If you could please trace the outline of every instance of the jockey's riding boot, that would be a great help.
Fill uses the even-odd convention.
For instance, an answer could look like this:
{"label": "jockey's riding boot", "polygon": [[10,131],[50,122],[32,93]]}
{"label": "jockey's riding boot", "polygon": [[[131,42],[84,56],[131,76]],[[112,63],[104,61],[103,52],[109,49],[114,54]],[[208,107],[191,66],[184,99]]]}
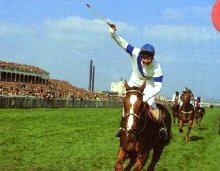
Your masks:
{"label": "jockey's riding boot", "polygon": [[160,136],[165,140],[168,139],[168,134],[167,129],[164,122],[163,118],[161,118],[161,121],[159,131]]}
{"label": "jockey's riding boot", "polygon": [[122,128],[121,126],[116,133],[115,136],[116,137],[120,137],[121,136]]}
{"label": "jockey's riding boot", "polygon": [[158,123],[159,129],[159,134],[162,138],[166,140],[168,138],[168,134],[167,129],[164,122],[163,118],[161,116],[161,112],[158,108],[154,109],[151,107],[150,106],[149,110],[152,115],[153,119]]}
{"label": "jockey's riding boot", "polygon": [[117,132],[116,131],[115,137],[120,137],[121,135],[123,124],[123,118],[122,116],[120,123],[120,127]]}

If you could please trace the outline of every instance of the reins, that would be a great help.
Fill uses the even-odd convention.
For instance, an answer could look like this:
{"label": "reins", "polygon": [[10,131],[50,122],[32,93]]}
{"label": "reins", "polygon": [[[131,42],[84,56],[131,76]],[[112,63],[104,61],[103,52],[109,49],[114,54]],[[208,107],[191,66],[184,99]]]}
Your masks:
{"label": "reins", "polygon": [[[142,131],[146,128],[147,122],[147,116],[148,114],[150,118],[149,112],[147,112],[147,115],[145,117],[144,126],[140,129],[139,133],[144,132]],[[141,112],[144,112],[145,107],[146,107],[144,103],[143,111]]]}
{"label": "reins", "polygon": [[[125,118],[126,118],[132,115],[138,119],[140,120],[141,119],[139,115],[137,115],[141,113],[135,114],[137,113],[128,113],[124,116],[122,117]],[[137,93],[141,95],[142,97],[144,94],[144,93],[138,90],[130,90],[126,91],[126,94],[131,93]],[[127,131],[124,127],[123,129],[122,127],[123,131],[127,132]],[[146,121],[146,118],[145,119]]]}

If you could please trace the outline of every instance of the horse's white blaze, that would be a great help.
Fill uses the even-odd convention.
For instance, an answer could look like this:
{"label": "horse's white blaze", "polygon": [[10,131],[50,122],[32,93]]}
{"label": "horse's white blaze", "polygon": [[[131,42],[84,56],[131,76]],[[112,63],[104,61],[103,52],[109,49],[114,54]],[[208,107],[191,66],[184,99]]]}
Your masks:
{"label": "horse's white blaze", "polygon": [[[131,95],[130,100],[131,105],[130,112],[128,113],[132,114],[130,113],[134,113],[134,112],[133,108],[135,103],[137,100],[137,96],[135,95]],[[129,115],[127,127],[127,130],[130,130],[132,128],[134,117],[133,115]]]}

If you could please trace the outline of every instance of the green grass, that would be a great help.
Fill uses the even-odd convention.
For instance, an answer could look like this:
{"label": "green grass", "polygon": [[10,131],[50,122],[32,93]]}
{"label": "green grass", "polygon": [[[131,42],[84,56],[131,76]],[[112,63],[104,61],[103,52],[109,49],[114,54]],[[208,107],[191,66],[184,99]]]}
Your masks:
{"label": "green grass", "polygon": [[[66,109],[0,109],[0,170],[3,171],[109,171],[113,170],[115,160],[116,160],[118,145],[118,139],[114,135],[119,125],[120,109],[88,108],[70,108]],[[220,170],[219,164],[220,162],[220,137],[217,132],[220,115],[220,109],[206,109],[206,114],[200,127],[194,127],[192,130],[192,141],[188,142],[184,141],[182,136],[178,134],[178,129],[176,125],[172,126],[172,130],[173,138],[170,144],[166,147],[156,168],[157,171],[174,171],[178,170],[185,171],[205,171]]]}

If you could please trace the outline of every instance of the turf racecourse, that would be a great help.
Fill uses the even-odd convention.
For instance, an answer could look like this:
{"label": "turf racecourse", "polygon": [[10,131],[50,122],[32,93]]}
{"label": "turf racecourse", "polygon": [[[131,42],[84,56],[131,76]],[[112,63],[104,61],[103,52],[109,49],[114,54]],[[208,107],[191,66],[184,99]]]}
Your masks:
{"label": "turf racecourse", "polygon": [[[114,135],[119,125],[120,109],[92,108],[73,108],[69,109],[0,109],[0,171],[112,171],[116,157],[118,146],[118,139]],[[174,171],[178,170],[183,171],[220,171],[220,137],[218,134],[218,124],[220,116],[220,109],[215,108],[211,109],[208,108],[203,121],[200,127],[195,126],[192,130],[192,138],[191,142],[185,142],[182,136],[178,133],[176,124],[172,126],[172,133],[173,137],[171,143],[166,147],[162,156],[156,168],[156,171]]]}

